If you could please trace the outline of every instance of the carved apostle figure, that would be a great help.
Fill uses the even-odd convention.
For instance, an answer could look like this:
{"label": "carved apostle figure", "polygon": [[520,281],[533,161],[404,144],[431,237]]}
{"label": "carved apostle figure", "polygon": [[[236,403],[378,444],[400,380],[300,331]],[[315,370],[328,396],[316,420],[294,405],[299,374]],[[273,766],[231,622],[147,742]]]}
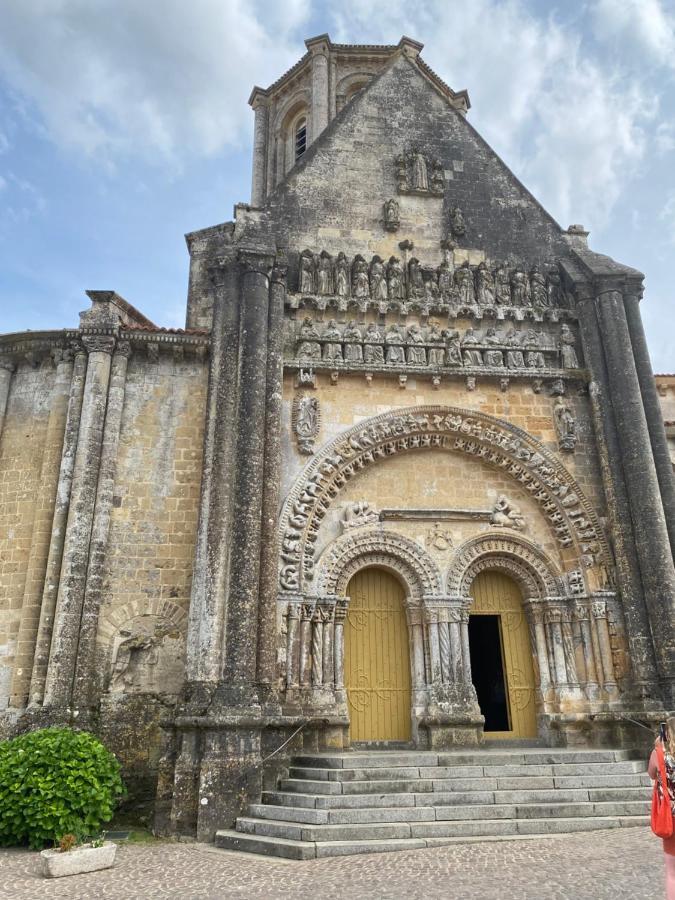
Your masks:
{"label": "carved apostle figure", "polygon": [[301,294],[314,294],[315,290],[314,273],[314,260],[311,251],[306,250],[301,254],[300,261],[300,271],[299,286]]}
{"label": "carved apostle figure", "polygon": [[358,254],[354,259],[352,266],[352,295],[356,298],[363,299],[369,297],[368,265],[362,255]]}
{"label": "carved apostle figure", "polygon": [[519,508],[510,502],[504,495],[500,495],[494,505],[490,520],[490,523],[495,526],[508,527],[518,530],[523,530],[525,526],[525,521]]}
{"label": "carved apostle figure", "polygon": [[300,341],[298,349],[298,358],[305,359],[313,360],[321,358],[321,345],[319,342],[319,334],[310,317],[305,317],[302,325],[300,329]]}
{"label": "carved apostle figure", "polygon": [[426,366],[427,362],[426,350],[424,346],[425,340],[420,328],[418,324],[414,323],[407,328],[407,361],[408,365]]}
{"label": "carved apostle figure", "polygon": [[383,262],[379,255],[375,255],[372,259],[370,269],[370,295],[372,299],[379,302],[387,300],[388,294]]}
{"label": "carved apostle figure", "polygon": [[510,278],[508,270],[503,263],[499,264],[495,272],[495,300],[497,304],[506,305],[511,305],[512,300]]}
{"label": "carved apostle figure", "polygon": [[386,230],[391,231],[395,231],[399,229],[400,222],[399,203],[394,199],[389,199],[384,205],[384,225]]}
{"label": "carved apostle figure", "polygon": [[520,269],[516,269],[513,273],[511,280],[511,288],[512,302],[514,306],[522,307],[529,305],[529,285],[527,275]]}
{"label": "carved apostle figure", "polygon": [[380,365],[384,364],[384,359],[383,336],[376,323],[370,323],[367,327],[364,339],[364,360],[366,364],[375,365]]}
{"label": "carved apostle figure", "polygon": [[452,209],[450,216],[450,228],[453,236],[460,237],[464,235],[466,231],[466,225],[462,211],[458,206],[457,206]]}
{"label": "carved apostle figure", "polygon": [[386,271],[387,277],[388,295],[390,299],[401,300],[405,298],[405,287],[403,279],[403,270],[399,259],[395,256],[391,256],[388,262]]}
{"label": "carved apostle figure", "polygon": [[575,348],[576,340],[568,324],[563,324],[561,328],[560,344],[561,358],[562,364],[564,368],[579,368],[579,363]]}
{"label": "carved apostle figure", "polygon": [[526,355],[527,368],[544,368],[546,365],[544,355],[541,351],[541,345],[540,340],[536,332],[532,329],[527,332],[526,344],[529,348]]}
{"label": "carved apostle figure", "polygon": [[345,298],[349,296],[349,262],[344,252],[340,251],[336,261],[336,281],[335,292],[338,297]]}
{"label": "carved apostle figure", "polygon": [[548,277],[548,284],[547,286],[548,300],[547,306],[551,307],[559,307],[564,305],[560,275],[557,269],[549,270]]}
{"label": "carved apostle figure", "polygon": [[424,293],[425,301],[429,304],[434,304],[438,300],[439,292],[436,277],[436,270],[429,268],[425,268],[423,271],[424,283]]}
{"label": "carved apostle figure", "polygon": [[327,327],[323,334],[323,339],[324,343],[323,350],[323,359],[330,361],[342,361],[343,357],[342,350],[342,336],[337,323],[336,319],[331,319],[328,323]]}
{"label": "carved apostle figure", "polygon": [[387,346],[386,359],[386,363],[390,365],[401,365],[405,363],[404,345],[405,339],[400,326],[396,325],[392,325],[387,332],[385,336],[385,342]]}
{"label": "carved apostle figure", "polygon": [[428,191],[428,174],[426,161],[423,155],[417,148],[413,148],[411,156],[412,158],[412,189],[418,191]]}
{"label": "carved apostle figure", "polygon": [[344,349],[344,361],[361,363],[363,360],[362,335],[360,330],[354,321],[350,320],[347,324],[343,333]]}
{"label": "carved apostle figure", "polygon": [[427,343],[432,345],[428,351],[428,358],[429,366],[440,367],[444,365],[445,354],[444,339],[437,323],[433,322],[430,326],[429,332],[427,336]]}
{"label": "carved apostle figure", "polygon": [[446,258],[438,268],[437,280],[439,295],[445,300],[449,299],[453,290],[453,268]]}
{"label": "carved apostle figure", "polygon": [[297,399],[296,404],[295,429],[298,440],[299,448],[303,453],[310,454],[314,452],[314,442],[319,432],[319,402],[315,396],[306,395]]}
{"label": "carved apostle figure", "polygon": [[489,328],[483,341],[491,347],[485,350],[483,357],[485,366],[498,367],[503,367],[504,363],[502,350],[494,349],[495,345],[500,345],[502,342],[501,338],[498,336],[495,328]]}
{"label": "carved apostle figure", "polygon": [[329,295],[333,294],[332,263],[332,258],[325,249],[319,256],[317,268],[317,293],[321,295]]}
{"label": "carved apostle figure", "polygon": [[476,347],[481,343],[479,336],[475,333],[474,329],[470,327],[466,331],[462,339],[461,343],[464,366],[483,366],[483,359],[481,350]]}
{"label": "carved apostle figure", "polygon": [[459,332],[455,329],[448,329],[443,331],[443,335],[445,339],[446,346],[445,361],[446,365],[453,367],[461,367],[463,364]]}
{"label": "carved apostle figure", "polygon": [[473,272],[470,267],[468,260],[465,260],[462,264],[454,273],[454,279],[460,303],[464,305],[474,305],[475,301]]}
{"label": "carved apostle figure", "polygon": [[536,265],[530,271],[530,294],[532,305],[542,307],[548,306],[548,295],[545,278]]}
{"label": "carved apostle figure", "polygon": [[574,416],[572,412],[559,397],[554,408],[554,415],[560,450],[570,451],[574,450],[577,438],[576,431],[576,424]]}
{"label": "carved apostle figure", "polygon": [[409,274],[408,285],[408,296],[411,298],[421,298],[424,294],[424,284],[422,270],[419,261],[416,257],[412,257],[409,262],[408,269]]}
{"label": "carved apostle figure", "polygon": [[432,170],[431,179],[431,183],[432,189],[435,193],[442,194],[445,187],[445,176],[443,166],[440,160],[433,157],[431,165]]}
{"label": "carved apostle figure", "polygon": [[493,306],[495,299],[495,286],[493,277],[485,262],[482,260],[476,270],[476,300],[480,306]]}
{"label": "carved apostle figure", "polygon": [[506,338],[507,349],[506,354],[506,366],[509,368],[525,368],[525,361],[522,349],[520,348],[521,336],[515,329],[511,329]]}

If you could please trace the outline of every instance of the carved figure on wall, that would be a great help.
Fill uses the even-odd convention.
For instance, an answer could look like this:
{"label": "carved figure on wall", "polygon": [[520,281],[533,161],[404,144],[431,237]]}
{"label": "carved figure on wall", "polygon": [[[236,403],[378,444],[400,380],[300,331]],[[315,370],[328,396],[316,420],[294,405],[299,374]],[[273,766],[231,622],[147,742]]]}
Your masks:
{"label": "carved figure on wall", "polygon": [[427,336],[427,343],[434,345],[428,348],[428,360],[429,366],[438,367],[443,366],[445,357],[444,339],[437,323],[433,322],[430,326],[429,332]]}
{"label": "carved figure on wall", "polygon": [[405,363],[404,345],[405,339],[400,326],[398,325],[392,325],[387,332],[385,336],[385,342],[387,346],[386,359],[386,363],[392,365],[400,365]]}
{"label": "carved figure on wall", "polygon": [[481,343],[479,336],[475,332],[473,328],[468,328],[465,333],[461,342],[463,361],[464,366],[483,366],[483,359],[481,350],[477,349],[477,345]]}
{"label": "carved figure on wall", "polygon": [[561,328],[560,344],[561,358],[562,364],[564,368],[579,368],[579,363],[575,349],[576,339],[571,329],[568,324],[563,324]]}
{"label": "carved figure on wall", "polygon": [[427,533],[424,544],[428,547],[432,547],[438,551],[443,552],[451,549],[454,545],[453,537],[450,531],[444,528],[441,523],[436,522]]}
{"label": "carved figure on wall", "polygon": [[403,270],[399,259],[392,255],[387,265],[387,276],[388,294],[390,299],[401,300],[405,298],[405,288],[403,276]]}
{"label": "carved figure on wall", "polygon": [[516,269],[513,273],[511,279],[511,290],[512,302],[514,306],[522,307],[529,305],[529,287],[527,275],[521,269]]}
{"label": "carved figure on wall", "polygon": [[364,360],[366,364],[375,365],[380,365],[384,364],[384,359],[383,336],[376,323],[370,323],[367,327],[364,339]]}
{"label": "carved figure on wall", "polygon": [[573,413],[559,397],[554,406],[554,417],[560,450],[565,451],[574,451],[577,439],[576,428],[576,422]]}
{"label": "carved figure on wall", "polygon": [[370,269],[370,294],[373,300],[378,301],[386,300],[388,295],[383,262],[379,255],[375,255],[372,259]]}
{"label": "carved figure on wall", "polygon": [[411,324],[407,330],[407,363],[411,365],[419,365],[426,366],[427,362],[426,350],[424,346],[424,337],[418,324]]}
{"label": "carved figure on wall", "polygon": [[466,231],[466,225],[462,211],[457,205],[452,210],[450,216],[450,228],[451,232],[454,237],[462,237]]}
{"label": "carved figure on wall", "polygon": [[300,272],[299,285],[301,294],[315,294],[314,268],[314,260],[311,251],[305,249],[300,256]]}
{"label": "carved figure on wall", "polygon": [[318,397],[309,395],[302,395],[295,398],[293,409],[293,424],[300,452],[311,456],[314,452],[315,441],[318,435],[320,426]]}
{"label": "carved figure on wall", "polygon": [[349,274],[349,262],[344,252],[340,251],[336,261],[336,295],[341,298],[345,298],[349,296],[349,285],[350,281]]}
{"label": "carved figure on wall", "polygon": [[512,528],[516,530],[524,530],[525,526],[525,521],[519,508],[510,502],[504,495],[500,495],[495,503],[490,519],[491,525],[495,526]]}
{"label": "carved figure on wall", "polygon": [[332,259],[329,253],[324,250],[319,257],[317,267],[317,293],[321,295],[331,295],[334,293],[333,289],[332,266]]}
{"label": "carved figure on wall", "polygon": [[495,328],[488,328],[484,341],[486,344],[490,345],[490,349],[486,349],[483,354],[484,364],[491,367],[503,367],[504,363],[503,353],[501,349],[491,349],[494,347],[503,343],[501,338],[497,333]]}
{"label": "carved figure on wall", "polygon": [[438,268],[437,279],[439,295],[445,299],[449,298],[453,290],[453,279],[454,271],[449,261],[445,259]]}
{"label": "carved figure on wall", "polygon": [[441,194],[444,192],[445,184],[445,176],[442,164],[437,158],[433,158],[431,164],[432,173],[431,176],[431,184],[432,190],[436,193]]}
{"label": "carved figure on wall", "polygon": [[506,352],[506,366],[509,368],[525,368],[525,361],[523,352],[520,348],[521,336],[514,328],[507,335],[505,340],[508,348]]}
{"label": "carved figure on wall", "polygon": [[344,530],[376,524],[379,522],[379,513],[368,501],[362,500],[347,505],[341,523]]}
{"label": "carved figure on wall", "polygon": [[546,284],[546,280],[535,264],[530,273],[530,293],[532,305],[542,307],[548,306],[548,293]]}
{"label": "carved figure on wall", "polygon": [[409,190],[407,170],[407,161],[405,155],[399,155],[396,159],[397,185],[399,192],[406,192]]}
{"label": "carved figure on wall", "polygon": [[531,329],[527,333],[526,342],[529,348],[526,355],[526,363],[528,368],[544,368],[546,364],[544,355],[541,351],[541,344],[540,339],[535,331]]}
{"label": "carved figure on wall", "polygon": [[319,342],[319,334],[310,317],[305,317],[302,325],[300,329],[300,343],[298,349],[298,357],[302,359],[307,359],[316,360],[321,358],[321,345]]}
{"label": "carved figure on wall", "polygon": [[363,359],[362,336],[361,331],[352,319],[347,324],[343,333],[344,351],[344,361],[362,363]]}
{"label": "carved figure on wall", "polygon": [[493,277],[485,262],[482,260],[476,270],[476,300],[480,306],[492,306],[495,301],[495,285]]}
{"label": "carved figure on wall", "polygon": [[424,286],[424,292],[426,301],[433,305],[438,300],[439,292],[436,277],[436,271],[431,268],[423,268]]}
{"label": "carved figure on wall", "polygon": [[446,344],[446,353],[445,357],[446,365],[453,367],[461,367],[463,363],[459,332],[454,329],[448,329],[443,332]]}
{"label": "carved figure on wall", "polygon": [[418,191],[426,192],[429,188],[427,165],[426,160],[418,148],[413,148],[411,152],[412,168],[412,189]]}
{"label": "carved figure on wall", "polygon": [[462,264],[454,273],[454,280],[460,303],[466,305],[473,305],[475,302],[473,273],[470,267],[468,260],[465,260]]}
{"label": "carved figure on wall", "polygon": [[343,357],[342,350],[342,336],[337,323],[336,319],[330,319],[323,335],[324,344],[323,347],[323,359],[331,361],[342,361]]}
{"label": "carved figure on wall", "polygon": [[422,270],[419,261],[416,257],[412,257],[409,262],[408,267],[409,276],[408,281],[408,296],[411,298],[418,298],[424,296],[424,284]]}
{"label": "carved figure on wall", "polygon": [[398,230],[400,223],[399,203],[394,199],[390,199],[384,203],[384,225],[386,230],[394,232]]}
{"label": "carved figure on wall", "polygon": [[562,291],[560,275],[557,269],[554,269],[548,272],[548,282],[547,286],[548,300],[548,307],[558,307],[564,305]]}
{"label": "carved figure on wall", "polygon": [[510,277],[507,269],[503,263],[500,263],[495,272],[495,300],[497,304],[506,305],[511,305],[512,301]]}
{"label": "carved figure on wall", "polygon": [[358,299],[368,298],[369,292],[368,266],[362,255],[358,254],[354,259],[352,266],[352,295]]}
{"label": "carved figure on wall", "polygon": [[138,615],[121,626],[113,639],[110,678],[108,689],[111,693],[123,692],[128,693],[148,692],[153,693],[177,693],[182,685],[183,675],[183,639],[177,628],[165,618],[154,615]]}

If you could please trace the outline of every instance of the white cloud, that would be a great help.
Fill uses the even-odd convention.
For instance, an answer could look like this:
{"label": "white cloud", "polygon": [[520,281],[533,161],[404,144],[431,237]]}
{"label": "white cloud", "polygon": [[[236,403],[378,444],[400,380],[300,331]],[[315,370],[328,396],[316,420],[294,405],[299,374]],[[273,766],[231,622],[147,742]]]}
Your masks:
{"label": "white cloud", "polygon": [[663,122],[658,125],[655,133],[654,140],[655,149],[659,155],[664,155],[675,149],[675,126],[669,122]]}
{"label": "white cloud", "polygon": [[666,238],[669,244],[675,245],[675,192],[672,192],[666,199],[659,213],[659,219],[665,224],[666,232]]}
{"label": "white cloud", "polygon": [[602,41],[613,40],[625,46],[634,48],[641,53],[640,62],[646,66],[655,64],[675,69],[675,16],[672,11],[666,10],[660,0],[595,0],[591,7],[591,13],[596,37]]}
{"label": "white cloud", "polygon": [[229,145],[240,146],[250,131],[252,114],[246,102],[254,83],[274,80],[298,56],[298,41],[293,32],[308,16],[308,0],[290,0],[279,5],[267,0],[190,0],[165,0],[161,3],[125,0],[4,0],[0,33],[0,69],[14,90],[31,100],[44,122],[49,134],[60,146],[75,148],[108,162],[122,156],[157,157],[174,161],[193,155],[213,155]]}

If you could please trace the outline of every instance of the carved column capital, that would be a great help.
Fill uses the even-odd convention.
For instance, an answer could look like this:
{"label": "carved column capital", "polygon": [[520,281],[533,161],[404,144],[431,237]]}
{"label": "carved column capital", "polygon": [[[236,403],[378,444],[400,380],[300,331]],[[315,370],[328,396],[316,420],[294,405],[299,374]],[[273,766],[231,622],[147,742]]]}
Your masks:
{"label": "carved column capital", "polygon": [[348,608],[349,598],[345,598],[337,599],[335,610],[335,620],[336,624],[343,624],[346,618]]}
{"label": "carved column capital", "polygon": [[594,599],[591,604],[592,613],[594,618],[598,619],[602,619],[606,618],[607,614],[607,608],[605,600],[600,600]]}
{"label": "carved column capital", "polygon": [[132,351],[131,343],[126,340],[119,340],[115,348],[115,355],[123,356],[128,359],[131,357]]}
{"label": "carved column capital", "polygon": [[82,343],[89,354],[99,352],[108,354],[112,354],[115,347],[116,340],[114,335],[104,334],[88,334],[86,333],[81,336]]}
{"label": "carved column capital", "polygon": [[238,261],[243,275],[256,274],[260,274],[269,279],[275,261],[274,256],[266,252],[253,249],[240,249],[238,253]]}
{"label": "carved column capital", "polygon": [[271,271],[270,279],[274,283],[281,284],[286,288],[287,278],[288,266],[280,263],[279,261],[275,261]]}
{"label": "carved column capital", "polygon": [[581,600],[576,600],[573,604],[572,610],[574,619],[577,621],[585,621],[589,620],[590,614],[588,603]]}

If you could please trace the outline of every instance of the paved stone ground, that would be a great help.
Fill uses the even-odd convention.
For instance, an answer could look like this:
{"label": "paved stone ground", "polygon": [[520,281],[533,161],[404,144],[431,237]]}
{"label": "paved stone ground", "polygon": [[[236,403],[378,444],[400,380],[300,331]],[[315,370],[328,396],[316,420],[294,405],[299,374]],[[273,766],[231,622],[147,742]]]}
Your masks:
{"label": "paved stone ground", "polygon": [[203,844],[167,843],[120,846],[114,870],[47,881],[38,874],[38,859],[35,853],[17,850],[0,851],[0,898],[8,900],[50,900],[57,897],[74,900],[135,900],[174,897],[184,900],[221,900],[225,898],[292,898],[298,900],[335,900],[448,898],[458,900],[617,900],[659,900],[663,895],[663,864],[660,843],[647,829],[628,829],[505,842],[455,845],[449,847],[298,862],[284,861],[224,851]]}

